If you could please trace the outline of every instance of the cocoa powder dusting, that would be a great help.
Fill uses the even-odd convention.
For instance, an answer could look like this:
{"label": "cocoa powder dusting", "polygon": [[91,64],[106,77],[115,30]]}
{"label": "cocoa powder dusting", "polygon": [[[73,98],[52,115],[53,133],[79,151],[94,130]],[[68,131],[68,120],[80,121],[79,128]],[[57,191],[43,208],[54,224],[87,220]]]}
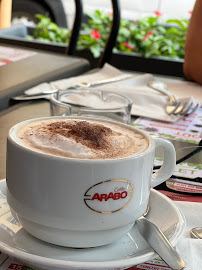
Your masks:
{"label": "cocoa powder dusting", "polygon": [[60,121],[62,122],[57,122],[51,123],[46,126],[46,131],[48,128],[49,132],[49,135],[53,136],[60,135],[65,137],[74,139],[75,141],[93,149],[101,149],[99,150],[105,149],[109,145],[109,141],[106,138],[107,136],[112,134],[113,132],[111,129],[100,124],[90,123],[86,121],[77,121],[69,123],[64,121]]}

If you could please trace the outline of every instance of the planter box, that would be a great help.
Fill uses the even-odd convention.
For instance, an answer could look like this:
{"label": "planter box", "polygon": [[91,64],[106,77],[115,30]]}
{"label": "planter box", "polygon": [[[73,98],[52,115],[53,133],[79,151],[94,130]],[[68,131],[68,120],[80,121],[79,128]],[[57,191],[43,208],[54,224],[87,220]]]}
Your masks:
{"label": "planter box", "polygon": [[25,39],[27,35],[33,35],[34,31],[34,27],[29,27],[22,25],[18,24],[20,25],[14,25],[8,28],[1,29],[0,32],[0,43],[4,43],[13,45],[22,46],[29,48],[39,49],[41,50],[48,51],[52,51],[52,52],[64,54],[65,53],[66,45],[64,44],[56,43],[52,43],[54,42],[49,43],[38,41]]}
{"label": "planter box", "polygon": [[[110,61],[110,64],[118,68],[131,71],[144,72],[149,73],[166,75],[170,76],[183,77],[183,59],[176,60],[163,57],[156,57],[146,58],[138,54],[132,53],[127,53],[118,52],[113,53]],[[21,25],[15,25],[8,28],[0,30],[0,43],[13,44],[11,45],[25,46],[23,47],[38,49],[46,51],[51,51],[55,53],[59,53],[64,54],[66,49],[67,45],[53,42],[48,43],[39,41],[31,40],[27,40],[26,37],[28,35],[33,35],[34,28]],[[94,68],[97,66],[98,60],[94,58],[90,51],[85,50],[83,51],[77,51],[76,55],[87,59],[91,63],[91,67]]]}

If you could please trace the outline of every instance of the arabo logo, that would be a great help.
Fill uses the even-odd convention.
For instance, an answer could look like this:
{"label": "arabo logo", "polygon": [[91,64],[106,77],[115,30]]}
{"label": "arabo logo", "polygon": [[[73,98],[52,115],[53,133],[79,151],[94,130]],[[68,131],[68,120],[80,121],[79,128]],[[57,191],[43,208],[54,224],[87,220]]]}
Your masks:
{"label": "arabo logo", "polygon": [[133,195],[134,188],[130,181],[119,179],[111,179],[113,180],[109,180],[101,182],[91,187],[85,192],[84,197],[84,201],[87,206],[92,210],[96,212],[104,214],[108,214],[119,211],[128,205],[132,199]]}

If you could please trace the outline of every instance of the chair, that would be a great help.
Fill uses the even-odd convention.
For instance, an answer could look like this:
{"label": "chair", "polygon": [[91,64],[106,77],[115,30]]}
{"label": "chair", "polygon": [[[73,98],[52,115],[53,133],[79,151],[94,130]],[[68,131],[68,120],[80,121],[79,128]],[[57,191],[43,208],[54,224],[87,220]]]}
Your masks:
{"label": "chair", "polygon": [[109,37],[104,50],[99,61],[98,66],[98,67],[102,67],[106,62],[110,62],[111,57],[112,55],[112,51],[115,45],[120,25],[120,21],[121,17],[120,12],[120,5],[119,0],[111,0],[113,9],[113,19],[112,23],[111,30]]}
{"label": "chair", "polygon": [[[108,40],[102,53],[100,58],[95,65],[94,68],[102,68],[105,63],[109,63],[111,59],[112,55],[112,52],[115,45],[119,30],[121,17],[120,10],[120,1],[118,0],[111,0],[113,12],[113,17],[110,34],[109,35]],[[73,50],[70,43],[66,50],[66,54],[72,55],[76,55],[76,47],[74,42],[74,38],[72,36]],[[79,3],[77,3],[78,7],[78,9],[80,8]],[[75,39],[78,40],[78,36],[77,35]],[[82,57],[84,56],[83,52],[82,54],[81,52]],[[76,26],[75,28],[75,34],[76,32]],[[89,60],[91,60],[90,57]]]}

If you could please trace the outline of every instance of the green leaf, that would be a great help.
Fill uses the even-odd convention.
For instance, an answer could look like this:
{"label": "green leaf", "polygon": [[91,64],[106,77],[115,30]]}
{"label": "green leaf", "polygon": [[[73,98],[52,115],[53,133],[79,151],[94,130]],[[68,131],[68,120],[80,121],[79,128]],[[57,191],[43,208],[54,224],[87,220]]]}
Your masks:
{"label": "green leaf", "polygon": [[34,37],[30,35],[26,35],[26,39],[31,40],[35,39],[34,38]]}
{"label": "green leaf", "polygon": [[[133,51],[122,44],[125,42],[135,47],[135,52],[139,53],[146,57],[157,56],[162,56],[170,58],[184,58],[184,49],[187,31],[189,23],[189,19],[169,19],[164,24],[158,16],[152,16],[148,17],[142,18],[134,22],[126,19],[121,19],[119,32],[114,50],[130,53]],[[90,49],[94,56],[95,57],[99,57],[101,51],[104,47],[107,41],[111,27],[111,24],[113,16],[98,10],[92,13],[86,13],[89,17],[88,23],[82,23],[82,27],[77,46],[78,50]],[[53,22],[51,21],[49,17],[41,14],[37,14],[36,17],[39,21],[35,28],[33,37],[28,36],[27,39],[36,39],[48,42],[51,41],[68,43],[71,33],[70,29],[63,29],[59,27]],[[93,30],[98,30],[101,37],[100,39],[93,38],[90,34]],[[147,36],[151,31],[151,35]]]}
{"label": "green leaf", "polygon": [[100,57],[101,53],[101,52],[98,46],[92,46],[91,45],[90,50],[95,58],[96,58]]}

